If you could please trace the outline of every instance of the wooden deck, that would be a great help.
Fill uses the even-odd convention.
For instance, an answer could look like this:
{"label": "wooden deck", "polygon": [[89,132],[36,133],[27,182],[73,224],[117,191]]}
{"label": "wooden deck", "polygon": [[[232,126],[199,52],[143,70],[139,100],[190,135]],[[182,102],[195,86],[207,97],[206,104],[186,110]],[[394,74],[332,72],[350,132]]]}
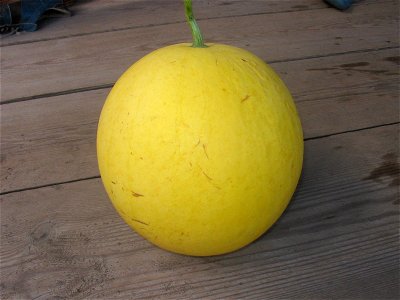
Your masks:
{"label": "wooden deck", "polygon": [[291,204],[277,224],[264,236],[246,248],[231,254],[216,257],[194,258],[168,253],[153,246],[131,231],[111,206],[100,181],[96,158],[95,141],[98,118],[107,93],[121,73],[132,63],[150,51],[165,45],[191,40],[180,0],[131,0],[105,1],[76,1],[73,17],[46,21],[40,31],[3,38],[1,44],[1,299],[138,299],[147,298],[170,299],[399,299],[399,40],[398,21],[399,3],[395,0],[366,0],[357,2],[348,12],[342,12],[329,8],[322,0],[247,0],[195,0],[195,11],[207,41],[230,44],[250,50],[268,62],[282,77],[292,91],[302,120],[305,136],[305,163],[302,178]]}

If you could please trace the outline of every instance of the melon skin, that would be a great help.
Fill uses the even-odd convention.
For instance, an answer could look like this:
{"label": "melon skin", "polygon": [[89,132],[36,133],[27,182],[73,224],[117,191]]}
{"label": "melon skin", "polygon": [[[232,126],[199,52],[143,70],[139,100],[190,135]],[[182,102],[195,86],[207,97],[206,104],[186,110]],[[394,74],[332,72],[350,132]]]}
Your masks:
{"label": "melon skin", "polygon": [[103,107],[98,125],[97,142],[98,163],[103,184],[114,207],[129,226],[152,243],[166,250],[187,255],[202,256],[218,255],[234,251],[247,245],[265,233],[280,216],[287,206],[295,190],[301,173],[303,158],[303,135],[300,121],[290,93],[278,75],[260,59],[248,51],[227,45],[213,44],[206,48],[195,48],[187,44],[178,44],[156,50],[133,64],[119,79],[111,91]]}

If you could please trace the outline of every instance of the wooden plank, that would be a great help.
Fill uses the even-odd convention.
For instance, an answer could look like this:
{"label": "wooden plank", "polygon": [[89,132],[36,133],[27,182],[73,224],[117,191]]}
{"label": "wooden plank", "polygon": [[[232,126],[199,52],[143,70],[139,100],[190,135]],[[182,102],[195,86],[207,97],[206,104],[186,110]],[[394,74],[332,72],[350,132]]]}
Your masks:
{"label": "wooden plank", "polygon": [[1,249],[2,299],[94,298],[99,299],[158,298],[181,299],[195,298],[210,299],[244,298],[259,299],[293,299],[303,298],[326,299],[399,299],[399,244],[398,240],[399,206],[398,192],[399,174],[398,126],[393,125],[307,141],[305,145],[305,164],[301,182],[291,205],[276,225],[265,235],[249,246],[232,254],[214,257],[197,258],[171,254],[149,244],[129,229],[118,216],[107,199],[99,179],[95,179],[5,195],[1,198]]}
{"label": "wooden plank", "polygon": [[[100,111],[109,89],[92,91],[15,103],[2,106],[1,168],[0,177],[2,183],[0,192],[4,192],[94,176],[98,176],[95,145],[96,129]],[[281,75],[294,95],[303,124],[305,137],[308,138],[399,121],[398,94],[398,50],[375,51],[297,61],[276,63],[272,65]]]}
{"label": "wooden plank", "polygon": [[[141,28],[47,41],[6,47],[2,47],[2,81],[1,102],[29,98],[36,95],[47,95],[71,90],[112,84],[128,66],[148,52],[162,46],[190,40],[188,28],[183,24],[166,25]],[[253,52],[269,62],[279,60],[290,60],[308,57],[329,55],[349,51],[357,51],[398,45],[397,28],[397,0],[387,2],[375,2],[368,5],[360,5],[349,15],[330,9],[313,10],[275,14],[234,17],[210,20],[201,24],[207,40],[211,42],[216,41],[243,47]]]}
{"label": "wooden plank", "polygon": [[[183,5],[183,1],[169,0],[148,0],[114,1],[99,0],[95,1],[78,1],[70,9],[73,13],[73,18],[55,18],[47,19],[40,23],[40,30],[32,33],[22,33],[4,38],[0,41],[3,46],[45,40],[97,33],[112,31],[125,30],[131,28],[144,27],[172,23],[184,23],[185,19]],[[194,7],[197,19],[202,20],[232,16],[255,14],[264,14],[315,9],[326,8],[327,6],[322,0],[298,0],[294,3],[290,1],[270,0],[249,0],[245,1],[231,0],[218,0],[214,1],[202,0],[195,0]]]}

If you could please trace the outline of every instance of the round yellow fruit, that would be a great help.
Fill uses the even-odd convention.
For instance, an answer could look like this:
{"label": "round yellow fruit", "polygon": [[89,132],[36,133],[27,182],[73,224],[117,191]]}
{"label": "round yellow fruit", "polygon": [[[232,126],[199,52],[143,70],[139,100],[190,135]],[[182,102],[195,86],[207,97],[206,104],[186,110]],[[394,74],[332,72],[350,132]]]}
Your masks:
{"label": "round yellow fruit", "polygon": [[300,122],[290,93],[276,73],[260,59],[245,50],[220,44],[212,44],[205,48],[196,48],[186,44],[177,44],[154,51],[137,62],[126,71],[117,82],[110,93],[102,111],[98,128],[97,145],[99,168],[105,188],[114,206],[122,217],[134,230],[154,244],[164,249],[183,254],[199,256],[217,255],[233,251],[249,244],[265,232],[280,216],[290,201],[301,173],[303,154],[303,136]]}

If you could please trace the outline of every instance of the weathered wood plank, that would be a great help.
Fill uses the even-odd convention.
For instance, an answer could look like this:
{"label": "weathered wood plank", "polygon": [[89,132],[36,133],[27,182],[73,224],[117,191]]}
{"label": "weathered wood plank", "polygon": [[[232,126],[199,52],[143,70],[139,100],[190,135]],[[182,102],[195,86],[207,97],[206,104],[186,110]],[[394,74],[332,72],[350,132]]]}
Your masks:
{"label": "weathered wood plank", "polygon": [[[18,44],[51,39],[62,38],[80,35],[121,30],[125,30],[130,28],[151,26],[170,23],[185,22],[183,6],[183,1],[179,0],[155,0],[149,1],[145,0],[117,1],[95,0],[97,1],[79,1],[69,9],[73,12],[73,18],[66,18],[48,19],[40,23],[40,30],[32,33],[23,33],[7,37],[1,40],[1,45],[7,45]],[[323,1],[317,0],[297,0],[296,2],[275,0],[249,0],[245,1],[231,0],[215,0],[213,1],[203,0],[194,1],[194,7],[197,19],[201,20],[231,16],[272,13],[326,8],[327,6]],[[367,0],[368,3],[373,0]]]}
{"label": "weathered wood plank", "polygon": [[[1,193],[14,190],[89,177],[98,176],[95,145],[96,129],[100,111],[109,89],[92,91],[3,105],[1,123],[2,130],[1,145]],[[305,136],[307,138],[399,121],[398,86],[398,49],[378,51],[271,64],[280,73],[294,95],[303,124]]]}
{"label": "weathered wood plank", "polygon": [[[6,47],[2,47],[1,64],[2,81],[1,102],[77,89],[113,83],[130,64],[150,51],[165,45],[190,40],[189,31],[185,24],[171,24],[169,25],[157,26],[96,34]],[[250,50],[269,62],[279,60],[297,59],[306,57],[321,56],[345,52],[394,46],[398,46],[398,35],[397,0],[360,5],[350,15],[331,9],[322,9],[274,14],[233,17],[209,20],[201,24],[207,40],[240,46]]]}
{"label": "weathered wood plank", "polygon": [[225,298],[278,299],[310,298],[319,299],[399,299],[399,258],[398,226],[399,222],[398,197],[399,172],[398,127],[394,125],[306,141],[304,173],[296,195],[283,217],[268,233],[250,246],[231,254],[217,257],[197,258],[171,254],[152,246],[130,230],[115,213],[104,192],[99,179],[90,180],[4,195],[1,200],[1,272],[2,276],[1,299],[91,298],[96,299],[159,298],[182,299],[194,298],[221,299]]}

